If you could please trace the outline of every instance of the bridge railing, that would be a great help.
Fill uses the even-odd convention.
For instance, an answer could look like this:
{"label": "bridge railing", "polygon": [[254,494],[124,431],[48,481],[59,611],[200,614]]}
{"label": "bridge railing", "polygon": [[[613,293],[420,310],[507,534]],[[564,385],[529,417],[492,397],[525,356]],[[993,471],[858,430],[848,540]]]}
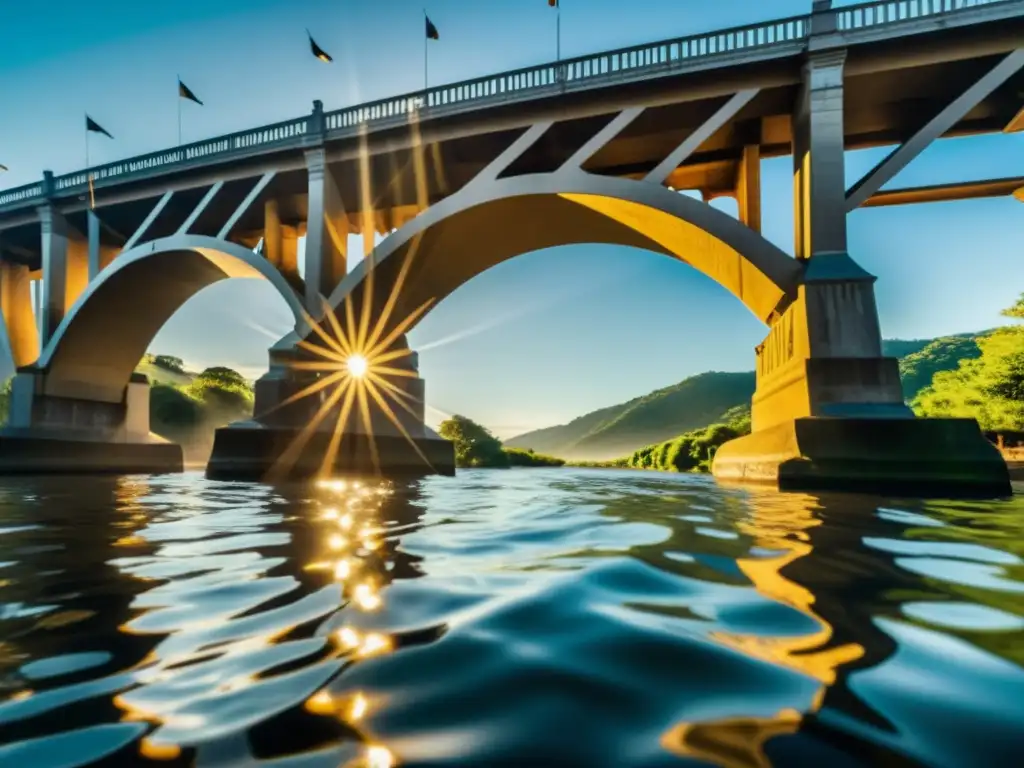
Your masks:
{"label": "bridge railing", "polygon": [[835,9],[837,17],[837,28],[841,31],[845,31],[897,23],[909,20],[949,14],[982,6],[1003,4],[1011,0],[877,0]]}
{"label": "bridge railing", "polygon": [[[76,191],[86,191],[91,177],[93,185],[141,172],[187,165],[212,158],[247,152],[255,148],[288,143],[305,135],[307,131],[307,117],[302,117],[229,135],[196,142],[172,149],[160,151],[98,166],[54,178],[54,192],[62,194],[72,194]],[[4,204],[3,193],[0,193],[0,207]]]}
{"label": "bridge railing", "polygon": [[637,74],[648,75],[655,71],[672,71],[698,59],[745,50],[803,41],[807,35],[808,23],[805,15],[785,19],[667,40],[549,63],[432,88],[353,107],[333,111],[325,114],[327,130],[331,132],[357,128],[363,124],[405,119],[414,111],[424,115],[448,111],[444,108],[535,96],[547,89],[585,87],[596,82]]}
{"label": "bridge railing", "polygon": [[[51,194],[71,195],[86,191],[90,182],[103,186],[142,172],[177,170],[212,160],[229,159],[255,150],[300,146],[305,136],[323,131],[329,137],[348,135],[366,127],[385,128],[407,121],[413,111],[426,118],[496,102],[519,101],[564,91],[582,90],[614,82],[685,70],[713,58],[744,51],[787,47],[805,42],[811,31],[811,16],[803,15],[608,51],[469,80],[355,106],[299,118],[102,165],[53,178],[53,185],[34,183],[0,192],[0,209],[20,207]],[[955,13],[980,6],[1015,3],[1020,0],[876,0],[832,10],[835,30],[844,31],[893,24],[919,18]],[[323,117],[322,127],[316,118]]]}
{"label": "bridge railing", "polygon": [[22,202],[42,197],[42,183],[36,182],[22,186],[0,191],[0,208],[10,205],[15,205]]}

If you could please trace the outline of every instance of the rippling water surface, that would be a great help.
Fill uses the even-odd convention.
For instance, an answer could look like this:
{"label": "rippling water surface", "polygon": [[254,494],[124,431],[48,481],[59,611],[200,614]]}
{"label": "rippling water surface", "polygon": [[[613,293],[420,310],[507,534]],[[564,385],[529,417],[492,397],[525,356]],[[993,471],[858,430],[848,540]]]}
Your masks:
{"label": "rippling water surface", "polygon": [[721,488],[706,477],[594,470],[480,470],[403,485],[339,482],[325,486],[279,488],[207,481],[198,475],[5,481],[0,489],[0,765],[48,768],[79,765],[318,766],[639,766],[1020,766],[1024,757],[1024,497],[992,502],[943,502]]}

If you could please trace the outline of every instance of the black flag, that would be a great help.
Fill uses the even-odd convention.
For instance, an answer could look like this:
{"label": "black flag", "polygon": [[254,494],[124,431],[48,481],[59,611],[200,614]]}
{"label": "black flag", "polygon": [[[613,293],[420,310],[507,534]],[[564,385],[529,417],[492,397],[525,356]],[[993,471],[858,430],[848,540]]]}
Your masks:
{"label": "black flag", "polygon": [[178,83],[179,97],[190,100],[200,105],[204,104],[179,78]]}
{"label": "black flag", "polygon": [[5,165],[1,164],[0,165],[0,172],[5,172],[9,170]]}
{"label": "black flag", "polygon": [[438,30],[428,17],[425,16],[425,31],[427,39],[439,40],[439,34]]}
{"label": "black flag", "polygon": [[95,132],[103,134],[112,139],[114,138],[111,134],[86,114],[86,128],[87,132]]}
{"label": "black flag", "polygon": [[333,58],[328,53],[318,46],[307,29],[307,35],[309,39],[310,47],[312,54],[319,60],[328,63],[332,62]]}

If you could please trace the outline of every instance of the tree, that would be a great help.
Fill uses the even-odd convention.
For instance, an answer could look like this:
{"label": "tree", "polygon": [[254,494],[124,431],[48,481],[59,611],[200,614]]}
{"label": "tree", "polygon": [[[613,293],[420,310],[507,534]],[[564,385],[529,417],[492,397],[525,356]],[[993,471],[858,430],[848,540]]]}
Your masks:
{"label": "tree", "polygon": [[714,423],[705,428],[689,431],[671,440],[641,448],[628,457],[614,463],[636,468],[683,472],[696,471],[709,471],[714,452],[724,443],[750,432],[750,415],[748,406],[738,406],[725,412],[722,416],[729,423]]}
{"label": "tree", "polygon": [[513,448],[502,448],[503,452],[507,459],[509,466],[518,467],[554,467],[563,466],[566,462],[562,459],[537,453],[530,449],[525,450]]}
{"label": "tree", "polygon": [[980,357],[981,353],[977,336],[953,336],[934,339],[921,349],[900,359],[899,366],[903,391],[905,399],[910,401],[925,388],[931,385],[937,373],[956,369],[962,360]]}
{"label": "tree", "polygon": [[1003,310],[1002,313],[1004,316],[1013,318],[1024,319],[1024,294],[1022,294],[1015,303],[1014,305]]}
{"label": "tree", "polygon": [[[977,358],[962,360],[956,369],[935,374],[930,386],[921,391],[911,404],[914,409],[921,416],[973,417],[986,430],[1024,430],[1024,326],[1006,326],[977,339],[980,354]],[[1011,317],[1024,317],[1024,296],[1002,314]]]}
{"label": "tree", "polygon": [[226,367],[213,367],[206,369],[196,376],[186,391],[193,397],[205,402],[214,410],[220,412],[215,418],[226,423],[251,415],[254,402],[253,388],[238,372]]}
{"label": "tree", "polygon": [[248,383],[242,375],[233,369],[226,367],[219,366],[207,368],[197,375],[195,380],[202,380],[209,383],[226,387],[248,387]]}
{"label": "tree", "polygon": [[509,463],[508,457],[503,451],[501,442],[484,427],[461,415],[454,415],[439,425],[439,434],[454,443],[457,467],[507,467]]}
{"label": "tree", "polygon": [[177,432],[194,427],[202,421],[202,403],[194,398],[178,387],[171,385],[158,383],[151,386],[150,391],[150,412],[152,423],[158,433],[162,429],[173,432]]}
{"label": "tree", "polygon": [[166,355],[156,355],[151,357],[152,364],[163,369],[178,373],[185,373],[183,360],[177,357]]}

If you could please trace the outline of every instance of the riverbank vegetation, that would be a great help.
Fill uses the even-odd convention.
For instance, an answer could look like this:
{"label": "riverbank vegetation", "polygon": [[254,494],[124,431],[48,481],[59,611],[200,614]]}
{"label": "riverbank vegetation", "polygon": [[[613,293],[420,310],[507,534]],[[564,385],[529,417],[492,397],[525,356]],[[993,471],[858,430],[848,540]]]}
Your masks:
{"label": "riverbank vegetation", "polygon": [[631,468],[681,472],[709,472],[715,452],[727,441],[750,433],[750,412],[748,406],[738,406],[723,414],[722,420],[704,428],[689,431],[670,440],[646,446],[619,461],[618,465]]}
{"label": "riverbank vegetation", "polygon": [[200,462],[207,460],[211,449],[215,430],[232,422],[251,418],[254,400],[252,385],[237,372],[227,367],[210,367],[195,375],[185,372],[180,360],[160,356],[143,362],[151,369],[150,412],[151,430],[158,435],[182,445],[187,463]]}
{"label": "riverbank vegetation", "polygon": [[[936,373],[929,384],[916,395],[911,404],[917,414],[923,416],[971,417],[976,418],[983,429],[993,431],[1018,431],[1024,429],[1024,326],[1014,325],[999,328],[977,337],[978,354],[960,359],[956,368]],[[1009,318],[1024,319],[1024,295],[1013,305],[1002,313]]]}
{"label": "riverbank vegetation", "polygon": [[439,433],[442,437],[454,443],[457,467],[503,468],[514,467],[546,467],[561,466],[565,463],[562,459],[538,453],[528,449],[505,448],[500,440],[487,429],[468,418],[460,415],[454,415],[440,424]]}

